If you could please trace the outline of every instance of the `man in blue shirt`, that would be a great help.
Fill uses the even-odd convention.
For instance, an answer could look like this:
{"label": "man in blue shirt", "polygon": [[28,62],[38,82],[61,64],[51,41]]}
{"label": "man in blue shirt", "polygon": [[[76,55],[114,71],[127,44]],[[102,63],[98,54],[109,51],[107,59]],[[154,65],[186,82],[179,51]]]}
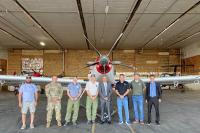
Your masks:
{"label": "man in blue shirt", "polygon": [[37,89],[37,87],[33,84],[30,82],[32,81],[30,76],[27,76],[26,78],[26,82],[22,85],[21,86],[19,90],[19,95],[18,99],[19,103],[19,107],[21,108],[22,116],[22,125],[21,129],[25,129],[26,127],[26,115],[29,109],[31,116],[30,128],[34,128],[34,123],[33,125],[34,119],[34,115],[36,108],[38,96]]}
{"label": "man in blue shirt", "polygon": [[156,124],[159,125],[160,125],[160,124],[159,120],[160,122],[159,106],[159,102],[161,102],[161,91],[160,84],[156,82],[155,81],[155,77],[154,75],[150,75],[150,82],[147,84],[146,89],[146,101],[148,104],[148,125],[150,125],[151,121],[151,112],[153,104],[156,112]]}
{"label": "man in blue shirt", "polygon": [[65,119],[66,122],[64,126],[67,126],[69,123],[71,118],[72,112],[73,109],[73,114],[72,119],[73,125],[77,125],[77,121],[79,109],[80,101],[79,97],[80,97],[82,90],[81,85],[77,82],[78,78],[76,77],[74,77],[73,82],[68,85],[67,90],[67,94],[69,97],[67,107],[67,111]]}

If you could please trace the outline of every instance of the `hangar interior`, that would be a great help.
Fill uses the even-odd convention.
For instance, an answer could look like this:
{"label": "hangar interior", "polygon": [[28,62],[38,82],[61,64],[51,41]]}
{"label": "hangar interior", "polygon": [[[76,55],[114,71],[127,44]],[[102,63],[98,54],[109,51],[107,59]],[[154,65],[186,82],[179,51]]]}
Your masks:
{"label": "hangar interior", "polygon": [[[0,56],[1,60],[1,74],[13,74],[15,71],[18,75],[22,70],[22,58],[43,58],[43,63],[44,74],[51,75],[64,73],[67,76],[72,76],[76,74],[75,70],[81,68],[89,61],[95,60],[97,56],[90,45],[89,45],[82,34],[86,34],[89,40],[99,49],[105,51],[110,49],[121,32],[137,2],[137,0],[112,1],[108,0],[101,1],[89,0],[76,1],[72,0],[62,0],[58,1],[50,0],[20,0],[16,1],[8,0],[1,0],[1,7],[0,17],[1,25],[1,52]],[[161,66],[180,65],[194,65],[189,67],[184,66],[178,67],[177,71],[183,74],[198,74],[199,65],[198,60],[199,48],[198,44],[199,40],[199,11],[198,0],[170,0],[166,1],[162,0],[143,0],[140,4],[133,16],[124,34],[115,48],[110,58],[113,60],[120,60],[127,64],[137,67],[137,71],[145,73],[146,72],[169,73],[174,71],[173,67],[163,67]],[[132,72],[133,70],[117,66],[116,72]],[[81,77],[87,74],[89,70],[83,70],[80,74]],[[76,5],[81,2],[81,9]],[[46,46],[40,45],[42,41]],[[82,18],[79,14],[83,14]]]}
{"label": "hangar interior", "polygon": [[[159,77],[163,74],[172,75],[200,75],[200,0],[0,0],[0,75],[20,75],[24,72],[40,72],[43,76],[62,75],[66,77],[78,76],[85,78],[89,72],[89,68],[83,69],[88,61],[94,61],[98,56],[89,42],[106,55],[113,46],[113,50],[109,57],[112,60],[119,60],[128,65],[137,68],[133,70],[122,66],[116,66],[116,74],[123,73],[130,76],[134,71],[139,72],[144,77],[152,73]],[[199,111],[199,86],[195,85],[190,85],[190,89],[197,91],[189,91],[183,94],[178,91],[171,91],[164,93],[163,100],[161,104],[161,127],[151,127],[133,125],[134,132],[160,133],[188,132],[195,133],[199,133]],[[11,93],[0,93],[0,123],[0,132],[9,133],[19,132],[20,120],[17,105],[17,99],[10,94]],[[37,116],[36,125],[36,129],[23,131],[26,132],[58,132],[57,128],[45,129],[45,108],[42,104],[46,105],[45,98],[42,96],[38,114],[44,114],[42,117]],[[116,123],[109,127],[97,125],[95,132],[99,133],[104,132],[111,132],[115,133],[120,132],[128,133],[133,131],[126,126],[120,127],[120,129]],[[80,126],[77,128],[59,129],[60,132],[90,132],[91,128],[84,123],[85,112],[82,108],[81,111],[84,115],[80,119]],[[113,120],[117,121],[117,114]],[[85,35],[90,41],[90,42],[84,37]],[[66,106],[65,100],[63,100],[64,105]],[[120,38],[121,32],[123,34]]]}

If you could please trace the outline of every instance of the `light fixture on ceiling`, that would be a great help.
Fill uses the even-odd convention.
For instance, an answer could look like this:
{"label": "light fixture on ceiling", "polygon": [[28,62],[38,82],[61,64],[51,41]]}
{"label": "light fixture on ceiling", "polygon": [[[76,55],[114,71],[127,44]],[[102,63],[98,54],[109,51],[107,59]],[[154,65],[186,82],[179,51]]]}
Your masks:
{"label": "light fixture on ceiling", "polygon": [[109,6],[107,4],[105,8],[105,13],[107,14],[109,10]]}
{"label": "light fixture on ceiling", "polygon": [[40,44],[41,46],[45,46],[46,44],[44,42],[40,42]]}

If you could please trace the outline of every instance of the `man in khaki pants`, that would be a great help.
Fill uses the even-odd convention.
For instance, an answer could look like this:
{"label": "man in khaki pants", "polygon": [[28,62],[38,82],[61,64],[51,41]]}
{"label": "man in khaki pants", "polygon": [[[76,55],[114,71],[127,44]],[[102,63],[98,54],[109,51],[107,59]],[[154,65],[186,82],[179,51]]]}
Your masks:
{"label": "man in khaki pants", "polygon": [[74,77],[73,82],[69,84],[67,90],[67,94],[69,97],[67,107],[67,111],[65,119],[66,123],[63,125],[65,126],[69,125],[69,123],[71,119],[72,111],[73,111],[72,121],[73,125],[77,125],[77,121],[79,109],[80,101],[79,97],[80,97],[82,90],[81,85],[78,83],[77,82],[78,78],[76,77]]}
{"label": "man in khaki pants", "polygon": [[94,74],[92,74],[91,77],[90,81],[87,82],[86,87],[87,94],[86,107],[86,113],[88,121],[88,124],[94,124],[95,122],[97,112],[98,102],[98,88],[99,84],[96,80],[96,78]]}

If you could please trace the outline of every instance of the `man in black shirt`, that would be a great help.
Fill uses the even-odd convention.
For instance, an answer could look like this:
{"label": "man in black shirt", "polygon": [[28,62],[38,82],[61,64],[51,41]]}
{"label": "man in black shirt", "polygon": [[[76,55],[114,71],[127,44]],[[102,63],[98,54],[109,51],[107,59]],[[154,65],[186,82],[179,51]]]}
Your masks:
{"label": "man in black shirt", "polygon": [[125,81],[125,77],[124,74],[120,74],[119,81],[120,79],[119,83],[118,81],[115,87],[115,91],[117,95],[117,104],[118,110],[119,120],[119,124],[123,124],[123,118],[122,111],[122,107],[124,107],[126,119],[126,124],[130,125],[128,124],[130,124],[129,115],[128,100],[128,96],[127,96],[130,90],[130,88],[129,83]]}

